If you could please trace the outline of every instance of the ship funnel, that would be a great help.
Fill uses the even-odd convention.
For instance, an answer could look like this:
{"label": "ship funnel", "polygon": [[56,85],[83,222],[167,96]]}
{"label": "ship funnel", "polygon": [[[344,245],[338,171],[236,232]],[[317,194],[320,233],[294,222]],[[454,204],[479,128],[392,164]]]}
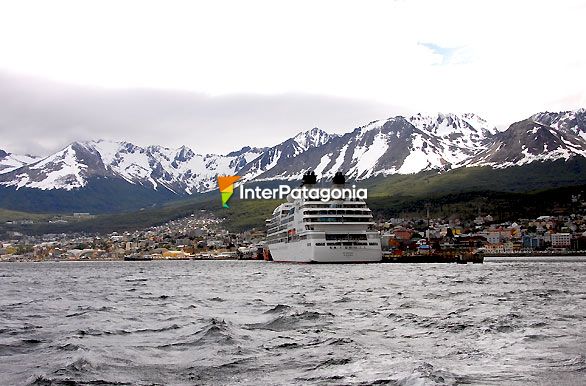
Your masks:
{"label": "ship funnel", "polygon": [[316,175],[314,171],[308,171],[303,175],[302,182],[302,186],[307,185],[312,185],[316,184],[317,180]]}
{"label": "ship funnel", "polygon": [[336,172],[332,180],[332,183],[335,185],[344,185],[346,180],[344,174],[341,172]]}

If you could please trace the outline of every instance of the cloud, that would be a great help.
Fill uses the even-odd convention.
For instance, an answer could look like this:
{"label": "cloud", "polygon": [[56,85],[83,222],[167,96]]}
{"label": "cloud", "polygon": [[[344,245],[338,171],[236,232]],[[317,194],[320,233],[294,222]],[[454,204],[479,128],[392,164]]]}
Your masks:
{"label": "cloud", "polygon": [[[235,133],[225,139],[230,146],[239,138],[236,125],[258,136],[254,140],[262,144],[289,136],[296,130],[316,125],[326,128],[349,127],[406,109],[417,112],[474,112],[502,126],[542,110],[562,110],[583,107],[586,96],[586,50],[582,49],[586,8],[583,1],[496,0],[486,1],[447,0],[377,1],[270,1],[266,0],[196,2],[179,0],[171,2],[144,0],[80,2],[73,0],[36,1],[0,2],[0,70],[85,86],[82,96],[60,102],[74,106],[80,111],[68,111],[68,126],[86,134],[90,125],[96,136],[109,135],[105,127],[96,128],[97,121],[118,129],[112,135],[138,137],[135,125],[145,128],[141,138],[157,143],[156,130],[184,127],[201,134],[203,129]],[[34,114],[59,121],[66,112],[59,109],[60,94],[54,100],[35,107]],[[224,148],[200,136],[184,138],[201,146],[202,151],[219,151]],[[181,142],[179,137],[165,138],[166,143]],[[14,108],[27,110],[29,101]],[[183,135],[183,131],[170,131],[170,135]],[[239,126],[230,117],[240,117]],[[63,126],[56,133],[66,135]]]}
{"label": "cloud", "polygon": [[201,153],[226,153],[244,146],[272,146],[300,132],[318,126],[330,132],[343,132],[377,118],[409,113],[407,109],[356,99],[292,93],[276,95],[246,95],[212,96],[185,91],[142,89],[111,89],[69,85],[9,74],[0,73],[0,129],[2,140],[0,148],[17,153],[46,154],[77,140],[104,139],[124,140],[140,145],[156,144],[171,147],[186,145]]}

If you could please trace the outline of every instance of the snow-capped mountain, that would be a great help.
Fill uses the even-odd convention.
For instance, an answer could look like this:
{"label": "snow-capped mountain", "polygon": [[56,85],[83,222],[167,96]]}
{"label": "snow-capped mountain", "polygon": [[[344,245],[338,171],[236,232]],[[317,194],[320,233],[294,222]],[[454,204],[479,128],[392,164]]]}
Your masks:
{"label": "snow-capped mountain", "polygon": [[441,157],[449,163],[455,165],[460,165],[477,152],[483,148],[498,131],[496,127],[480,117],[472,113],[466,113],[461,115],[441,113],[435,116],[424,116],[418,114],[409,118],[408,121],[417,128],[439,138],[443,144],[443,148],[441,152]]}
{"label": "snow-capped mountain", "polygon": [[429,116],[419,114],[409,117],[400,116],[374,121],[341,135],[333,135],[317,128],[303,132],[272,147],[264,148],[245,147],[225,155],[199,154],[184,146],[177,149],[171,149],[159,146],[140,147],[127,142],[99,141],[75,142],[58,152],[43,159],[23,159],[0,151],[0,189],[28,188],[45,191],[72,191],[90,188],[93,180],[110,181],[114,180],[149,190],[166,191],[174,195],[186,195],[216,189],[216,175],[240,175],[244,181],[297,180],[306,170],[313,170],[323,178],[328,178],[338,171],[344,171],[348,177],[358,180],[395,174],[409,174],[431,170],[446,171],[456,168],[473,166],[508,167],[540,161],[586,157],[586,109],[556,113],[539,113],[512,125],[506,130],[502,131],[475,114],[440,114]]}
{"label": "snow-capped mountain", "polygon": [[239,175],[243,176],[244,181],[254,179],[278,165],[290,165],[293,158],[299,159],[300,155],[311,149],[320,147],[336,136],[328,134],[324,131],[317,128],[314,128],[308,131],[302,132],[291,138],[273,147],[267,149],[257,158],[247,165],[238,170]]}
{"label": "snow-capped mountain", "polygon": [[582,108],[574,111],[554,112],[544,112],[535,114],[529,118],[534,121],[553,128],[571,132],[572,132],[586,140],[586,109]]}
{"label": "snow-capped mountain", "polygon": [[40,159],[40,157],[29,155],[20,155],[12,154],[0,149],[0,174],[8,173],[23,166],[27,165],[36,161]]}
{"label": "snow-capped mountain", "polygon": [[195,154],[192,150],[184,146],[177,149],[171,149],[159,146],[140,147],[127,142],[98,141],[75,142],[58,152],[46,158],[19,168],[11,172],[0,175],[0,184],[18,189],[23,187],[50,190],[54,189],[71,190],[86,187],[91,178],[120,178],[132,184],[136,184],[155,189],[166,189],[178,194],[190,194],[195,192],[208,190],[215,186],[214,177],[219,174],[232,174],[261,154],[264,149],[260,149],[247,147],[224,156]]}
{"label": "snow-capped mountain", "polygon": [[524,165],[532,162],[563,159],[567,160],[572,157],[577,156],[586,157],[586,140],[575,133],[583,132],[584,126],[574,126],[563,128],[545,125],[535,121],[532,116],[531,118],[515,123],[507,130],[494,136],[489,147],[473,157],[468,162],[468,166],[484,165],[499,168]]}
{"label": "snow-capped mountain", "polygon": [[260,180],[283,179],[288,180],[299,179],[303,172],[309,169],[315,170],[317,174],[326,177],[332,176],[339,170],[344,171],[350,177],[360,180],[379,175],[418,173],[423,170],[438,169],[447,169],[460,166],[472,156],[482,150],[489,139],[498,132],[496,128],[474,114],[465,114],[461,116],[453,114],[439,114],[435,116],[423,116],[419,114],[408,118],[396,117],[381,121],[374,121],[342,136],[320,136],[325,140],[321,145],[308,148],[291,163],[290,157],[272,157],[262,171],[251,175],[244,173],[247,179],[254,178]]}

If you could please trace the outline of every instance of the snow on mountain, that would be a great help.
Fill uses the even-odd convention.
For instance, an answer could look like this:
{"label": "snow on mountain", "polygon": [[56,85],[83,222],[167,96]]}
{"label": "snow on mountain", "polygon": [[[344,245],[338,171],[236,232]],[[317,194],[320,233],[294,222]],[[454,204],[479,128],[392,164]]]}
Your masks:
{"label": "snow on mountain", "polygon": [[290,164],[292,159],[306,152],[311,149],[319,148],[333,138],[336,138],[337,136],[329,134],[322,130],[317,128],[312,129],[301,133],[273,147],[264,150],[261,155],[238,171],[244,180],[249,180],[257,178],[262,178],[263,173],[271,170],[278,165]]}
{"label": "snow on mountain", "polygon": [[0,174],[8,173],[21,167],[37,161],[39,157],[28,155],[22,155],[12,154],[0,149]]}
{"label": "snow on mountain", "polygon": [[[488,148],[474,156],[467,162],[467,166],[491,166],[497,168],[501,168],[524,165],[532,162],[562,159],[567,160],[572,157],[577,156],[586,157],[586,140],[572,131],[545,125],[535,121],[534,117],[512,124],[506,131],[496,134]],[[577,133],[584,127],[577,127]]]}
{"label": "snow on mountain", "polygon": [[317,128],[312,129],[298,134],[293,138],[293,142],[298,146],[295,146],[295,156],[311,148],[320,146],[327,142],[332,136],[326,132]]}
{"label": "snow on mountain", "polygon": [[415,127],[441,140],[442,144],[439,154],[443,160],[451,164],[459,165],[485,146],[486,141],[498,132],[496,126],[490,124],[482,118],[472,113],[468,113],[460,115],[439,113],[435,116],[423,116],[419,114],[413,116],[408,119]]}
{"label": "snow on mountain", "polygon": [[150,186],[155,189],[164,188],[180,194],[211,190],[215,187],[214,177],[218,174],[240,174],[244,181],[254,180],[297,179],[307,170],[311,169],[326,177],[333,176],[339,170],[345,171],[351,178],[364,179],[378,175],[415,173],[424,170],[443,169],[470,157],[495,129],[478,116],[467,114],[460,116],[452,114],[440,114],[433,116],[396,117],[381,121],[374,121],[342,136],[329,134],[317,128],[303,132],[273,147],[261,149],[247,147],[224,156],[196,154],[188,148],[170,149],[158,146],[141,147],[125,142],[99,141],[76,143],[42,161],[40,165],[32,165],[11,179],[0,179],[0,184],[19,188],[24,186],[42,189],[64,189],[69,190],[83,187],[91,176],[109,176],[122,178],[130,183]]}
{"label": "snow on mountain", "polygon": [[544,112],[535,114],[530,118],[534,121],[553,128],[571,132],[585,139],[586,139],[586,109],[582,108],[577,110],[560,112]]}
{"label": "snow on mountain", "polygon": [[75,142],[58,152],[41,160],[18,158],[0,150],[0,185],[19,189],[25,187],[47,190],[57,189],[70,190],[86,187],[95,178],[115,178],[150,189],[163,189],[178,194],[189,194],[216,189],[216,175],[240,175],[244,181],[298,180],[306,170],[313,170],[323,178],[330,178],[338,171],[344,171],[347,176],[358,180],[395,174],[409,174],[432,170],[444,171],[465,166],[488,166],[499,168],[546,160],[567,159],[577,156],[586,157],[586,109],[556,113],[538,113],[501,131],[476,114],[439,114],[428,116],[419,114],[409,117],[400,116],[374,121],[341,135],[331,135],[317,128],[302,132],[273,147],[263,148],[245,147],[225,155],[199,154],[184,146],[174,149],[157,146],[142,147],[126,142],[101,141]]}
{"label": "snow on mountain", "polygon": [[439,114],[435,116],[427,116],[417,115],[409,118],[395,117],[384,120],[373,121],[342,136],[321,136],[325,140],[322,145],[310,147],[301,153],[292,152],[289,157],[282,157],[280,145],[268,152],[264,167],[255,169],[256,173],[247,175],[247,179],[268,180],[284,179],[289,180],[298,179],[309,168],[324,177],[331,177],[338,171],[343,171],[350,177],[361,180],[379,175],[418,173],[423,170],[444,169],[461,164],[481,149],[484,141],[497,132],[496,128],[474,114],[465,114],[461,116],[453,114]]}
{"label": "snow on mountain", "polygon": [[12,173],[7,173],[0,176],[0,185],[35,188],[44,190],[59,189],[69,190],[85,187],[91,177],[112,177],[121,178],[132,184],[138,184],[156,189],[167,189],[178,194],[209,190],[215,187],[215,177],[219,174],[233,174],[241,167],[262,153],[263,149],[245,148],[225,156],[217,155],[197,155],[190,149],[184,146],[178,149],[171,149],[159,146],[140,147],[127,142],[101,141],[75,142],[64,149],[42,160],[22,168]]}

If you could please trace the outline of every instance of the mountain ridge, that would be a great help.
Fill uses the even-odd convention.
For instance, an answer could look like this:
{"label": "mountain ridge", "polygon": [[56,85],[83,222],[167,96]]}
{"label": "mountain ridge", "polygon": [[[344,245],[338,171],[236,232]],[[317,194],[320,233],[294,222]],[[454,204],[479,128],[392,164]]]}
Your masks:
{"label": "mountain ridge", "polygon": [[34,162],[40,159],[40,157],[33,156],[28,154],[24,155],[19,155],[10,153],[4,150],[0,149],[0,174],[7,173]]}
{"label": "mountain ridge", "polygon": [[[359,181],[399,174],[413,174],[429,171],[444,172],[464,167],[481,166],[501,168],[562,159],[566,161],[574,157],[586,157],[586,108],[571,111],[537,113],[502,130],[474,113],[400,116],[374,121],[341,134],[330,134],[318,128],[303,131],[274,146],[261,148],[246,146],[226,154],[198,154],[185,145],[175,149],[154,145],[140,147],[129,142],[101,140],[75,142],[44,158],[20,158],[5,151],[0,151],[0,188],[14,200],[18,200],[18,192],[26,188],[28,197],[36,192],[89,190],[96,192],[98,201],[105,199],[99,195],[109,190],[103,185],[114,180],[117,192],[124,192],[124,184],[128,184],[128,191],[146,198],[140,204],[148,204],[148,197],[158,201],[215,190],[217,175],[240,175],[243,182],[295,181],[306,171],[312,169],[323,178],[328,178],[338,171],[344,171],[350,179]],[[4,200],[5,204],[10,206],[10,200]],[[97,183],[99,187],[89,186]]]}

